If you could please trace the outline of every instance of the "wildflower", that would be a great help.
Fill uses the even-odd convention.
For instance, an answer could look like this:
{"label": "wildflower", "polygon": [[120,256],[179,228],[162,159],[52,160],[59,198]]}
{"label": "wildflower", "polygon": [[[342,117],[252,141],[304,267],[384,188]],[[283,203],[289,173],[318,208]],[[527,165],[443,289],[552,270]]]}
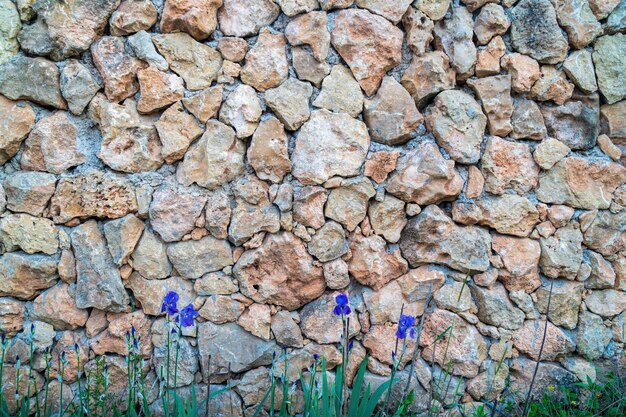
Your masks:
{"label": "wildflower", "polygon": [[161,313],[165,312],[168,316],[172,316],[178,313],[177,304],[179,299],[179,295],[173,291],[169,291],[165,296],[162,304]]}
{"label": "wildflower", "polygon": [[18,371],[20,369],[21,363],[19,355],[16,355],[16,360],[15,367]]}
{"label": "wildflower", "polygon": [[337,316],[341,316],[348,315],[351,313],[351,309],[348,304],[349,302],[348,298],[346,294],[340,294],[335,297],[336,302],[336,306],[333,310],[333,314]]}
{"label": "wildflower", "polygon": [[313,356],[314,361],[317,362],[318,358],[319,360],[319,355],[316,353],[314,353]]}
{"label": "wildflower", "polygon": [[191,303],[182,309],[178,318],[179,322],[182,327],[189,327],[194,325],[194,319],[199,315],[197,311],[195,311],[193,306]]}
{"label": "wildflower", "polygon": [[4,344],[5,340],[6,340],[6,336],[4,332],[2,332],[0,336],[2,344]]}
{"label": "wildflower", "polygon": [[354,345],[354,341],[352,339],[349,343],[348,348],[349,352],[350,351],[352,350]]}
{"label": "wildflower", "polygon": [[398,328],[396,332],[397,339],[405,339],[407,336],[407,330],[410,337],[413,338],[415,337],[415,332],[414,327],[416,319],[412,316],[408,315],[402,315],[398,324]]}
{"label": "wildflower", "polygon": [[79,353],[79,347],[78,343],[75,343],[74,348],[74,350],[78,356]]}
{"label": "wildflower", "polygon": [[35,331],[35,327],[34,323],[31,323],[30,331],[31,335],[34,335]]}

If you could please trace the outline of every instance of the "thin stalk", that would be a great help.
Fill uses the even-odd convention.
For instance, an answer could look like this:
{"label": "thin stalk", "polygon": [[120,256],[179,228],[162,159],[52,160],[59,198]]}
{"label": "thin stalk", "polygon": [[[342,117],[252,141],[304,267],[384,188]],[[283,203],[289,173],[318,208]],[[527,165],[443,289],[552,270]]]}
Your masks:
{"label": "thin stalk", "polygon": [[432,284],[431,284],[428,291],[425,305],[424,310],[422,315],[417,330],[416,328],[417,335],[416,337],[415,348],[413,352],[409,373],[406,385],[401,399],[401,403],[403,403],[407,396],[409,391],[412,378],[415,369],[415,365],[420,349],[419,349],[422,331],[426,315],[429,309],[429,306],[432,294]]}
{"label": "thin stalk", "polygon": [[[4,363],[5,359],[6,349],[5,336],[3,332],[2,337],[2,350],[0,358],[0,386],[1,388],[2,383]],[[4,401],[4,390],[0,388],[0,406]]]}
{"label": "thin stalk", "polygon": [[550,310],[551,298],[553,292],[553,288],[554,280],[550,280],[550,287],[546,311],[546,320],[544,328],[542,340],[536,365],[533,374],[527,395],[525,401],[522,416],[523,417],[527,415],[529,405],[532,398],[532,391],[540,363],[542,354],[544,349],[545,342],[547,334],[548,318]]}
{"label": "thin stalk", "polygon": [[77,362],[77,385],[79,400],[79,410],[78,415],[79,417],[82,415],[83,407],[83,394],[81,388],[81,378],[80,357],[79,350],[75,349],[76,356]]}
{"label": "thin stalk", "polygon": [[180,325],[178,323],[177,328],[176,349],[175,355],[175,359],[174,380],[174,392],[176,396],[177,383],[178,363],[179,359],[180,345],[180,340],[182,333]]}
{"label": "thin stalk", "polygon": [[204,417],[209,417],[210,415],[210,410],[211,390],[210,372],[211,362],[211,356],[209,353],[208,360],[208,365],[207,370],[208,370],[207,389],[207,397],[206,412],[206,416]]}
{"label": "thin stalk", "polygon": [[[393,384],[393,380],[399,364],[401,361],[404,354],[404,350],[406,346],[406,337],[403,341],[403,351],[398,362],[396,359],[398,354],[398,349],[399,339],[400,338],[396,337],[395,348],[392,357],[393,364],[392,365],[392,369],[390,377],[390,385],[387,391],[386,398],[382,410],[384,416],[386,416],[389,405],[390,398]],[[400,320],[402,319],[404,308],[404,304],[402,304],[400,314]]]}
{"label": "thin stalk", "polygon": [[44,417],[47,417],[48,398],[49,394],[50,374],[50,367],[51,369],[50,359],[48,355],[48,351],[47,348],[44,354],[44,358],[46,363],[45,386],[44,401],[44,409],[43,413]]}
{"label": "thin stalk", "polygon": [[170,405],[169,399],[170,391],[169,393],[170,379],[170,352],[171,338],[170,323],[170,319],[169,314],[166,314],[166,320],[167,326],[166,324],[167,336],[167,366],[166,385],[165,389],[166,393],[166,404],[167,408],[165,410],[166,416],[170,415],[169,414],[169,403]]}
{"label": "thin stalk", "polygon": [[59,412],[61,417],[63,416],[63,386],[65,367],[65,362],[62,355],[61,362],[61,367],[60,384],[59,405]]}
{"label": "thin stalk", "polygon": [[15,397],[16,403],[16,415],[19,415],[21,400],[19,392],[20,372],[21,368],[19,358],[18,356],[16,363],[16,368],[17,366],[16,373],[15,385],[16,389]]}

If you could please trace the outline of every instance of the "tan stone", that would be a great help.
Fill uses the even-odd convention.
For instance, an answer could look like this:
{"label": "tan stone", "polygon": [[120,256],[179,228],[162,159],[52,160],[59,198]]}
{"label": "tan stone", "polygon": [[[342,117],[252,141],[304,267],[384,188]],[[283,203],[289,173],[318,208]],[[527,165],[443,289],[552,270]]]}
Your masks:
{"label": "tan stone", "polygon": [[35,123],[35,113],[29,104],[20,105],[0,95],[0,165],[4,164],[15,155],[18,151],[22,142],[28,135]]}
{"label": "tan stone", "polygon": [[309,81],[319,88],[323,79],[330,73],[331,66],[325,61],[318,61],[303,47],[292,47],[292,62],[296,73],[299,79],[305,81]]}
{"label": "tan stone", "polygon": [[541,253],[540,244],[536,240],[500,235],[494,235],[492,238],[492,247],[495,253],[499,255],[503,263],[503,268],[499,269],[498,274],[498,280],[502,282],[508,291],[517,291],[521,290],[530,294],[541,285],[541,283],[538,272],[538,266]]}
{"label": "tan stone", "polygon": [[422,205],[437,203],[443,201],[451,200],[461,192],[464,183],[461,177],[454,167],[454,162],[444,159],[436,145],[428,142],[421,142],[414,150],[401,158],[398,162],[397,173],[390,177],[387,187],[387,192],[407,202],[412,202]]}
{"label": "tan stone", "polygon": [[149,0],[123,0],[111,16],[109,22],[111,35],[116,36],[123,36],[144,30],[148,30],[157,22],[158,12],[154,4]]}
{"label": "tan stone", "polygon": [[326,262],[331,261],[345,255],[348,251],[348,246],[347,241],[345,238],[345,232],[343,228],[340,224],[333,221],[329,221],[323,226],[312,236],[310,241],[307,246],[308,252],[322,262]]}
{"label": "tan stone", "polygon": [[501,59],[504,55],[506,51],[506,47],[501,36],[496,36],[488,43],[486,47],[478,50],[475,72],[477,77],[483,77],[491,75],[497,75],[500,71]]}
{"label": "tan stone", "polygon": [[508,71],[512,78],[512,87],[513,91],[521,93],[529,92],[536,81],[541,78],[541,73],[539,65],[534,59],[526,55],[516,53],[512,53],[504,56],[501,61],[502,68]]}
{"label": "tan stone", "polygon": [[[538,360],[541,346],[543,346],[541,357],[542,360],[552,361],[562,356],[566,356],[574,350],[575,346],[573,341],[560,329],[549,321],[531,320],[527,320],[521,328],[513,333],[513,339],[514,347],[526,354],[535,360]],[[545,343],[542,343],[545,325],[547,324],[547,329]]]}
{"label": "tan stone", "polygon": [[314,57],[319,61],[323,61],[326,59],[330,45],[330,34],[327,29],[327,16],[326,12],[320,11],[313,11],[297,17],[288,23],[285,29],[285,35],[290,44],[294,46],[306,45],[310,45]]}
{"label": "tan stone", "polygon": [[122,106],[108,101],[99,93],[92,101],[90,105],[90,114],[93,120],[100,128],[103,138],[100,149],[97,155],[105,164],[114,169],[125,172],[137,172],[154,170],[160,167],[163,163],[161,156],[161,143],[154,125],[154,120],[147,116],[143,116],[138,113],[136,103],[130,99],[126,100]]}
{"label": "tan stone", "polygon": [[584,231],[584,242],[587,247],[606,256],[614,255],[622,249],[626,243],[626,234],[621,226],[626,216],[626,212],[622,211],[614,214],[609,211],[597,211],[591,218],[588,225]]}
{"label": "tan stone", "polygon": [[617,103],[613,104],[602,105],[600,110],[601,116],[601,121],[603,129],[603,133],[606,133],[611,139],[626,139],[626,121],[622,116],[626,110],[626,99]]}
{"label": "tan stone", "polygon": [[270,307],[266,305],[254,303],[249,306],[241,315],[237,321],[239,325],[252,334],[263,339],[268,340],[270,339],[270,326],[271,320]]}
{"label": "tan stone", "polygon": [[595,145],[599,129],[598,123],[597,94],[594,101],[589,102],[577,101],[572,100],[561,106],[542,106],[541,109],[549,135],[562,142],[570,148],[574,150],[589,149]]}
{"label": "tan stone", "polygon": [[554,165],[560,161],[570,152],[570,148],[562,142],[552,138],[547,138],[536,147],[533,156],[538,165],[545,170],[551,169]]}
{"label": "tan stone", "polygon": [[369,177],[378,183],[381,183],[385,181],[389,173],[395,170],[397,160],[400,155],[400,151],[380,151],[375,153],[365,162],[364,169],[364,175]]}
{"label": "tan stone", "polygon": [[543,274],[551,278],[556,278],[561,277],[572,280],[575,279],[580,268],[583,257],[581,245],[583,238],[581,231],[571,225],[557,229],[554,235],[547,238],[540,238],[541,251],[540,264]]}
{"label": "tan stone", "polygon": [[312,104],[316,107],[321,108],[325,108],[333,112],[350,114],[350,116],[355,117],[363,110],[363,96],[359,85],[348,68],[342,65],[335,65],[331,70],[330,74],[323,80],[321,92]]}
{"label": "tan stone", "polygon": [[335,24],[332,34],[332,42],[333,46],[348,65],[366,94],[370,96],[376,92],[385,73],[399,64],[401,60],[402,31],[392,25],[384,18],[373,14],[365,10],[353,9],[338,12],[335,18]]}
{"label": "tan stone", "polygon": [[615,161],[619,161],[622,156],[622,152],[611,140],[607,135],[601,135],[597,138],[597,142],[601,150]]}
{"label": "tan stone", "polygon": [[178,101],[162,113],[160,119],[154,124],[162,144],[161,155],[167,164],[171,164],[178,160],[182,159],[190,144],[202,134],[203,130],[194,119],[194,117],[185,112],[181,104]]}
{"label": "tan stone", "polygon": [[626,168],[618,164],[604,160],[593,161],[578,157],[568,157],[558,162],[540,178],[537,190],[537,196],[540,201],[548,203],[566,204],[576,208],[595,209],[600,208],[604,209],[609,208],[614,190],[626,180]]}
{"label": "tan stone", "polygon": [[292,174],[304,184],[321,184],[333,176],[352,176],[358,174],[361,166],[365,160],[370,140],[365,124],[344,114],[337,114],[331,113],[326,110],[313,111],[310,120],[305,123],[299,132],[296,142],[295,149],[292,154]]}
{"label": "tan stone", "polygon": [[184,97],[184,87],[183,80],[174,74],[170,74],[160,71],[152,66],[141,70],[137,74],[141,92],[140,98],[137,105],[137,110],[142,113],[152,113],[162,109],[179,100]]}
{"label": "tan stone", "polygon": [[478,40],[479,44],[483,45],[488,43],[494,36],[503,35],[506,33],[511,23],[509,19],[506,15],[503,8],[497,4],[489,3],[480,9],[480,11],[474,23],[474,32]]}
{"label": "tan stone", "polygon": [[161,34],[153,37],[153,41],[159,51],[166,59],[172,71],[182,77],[188,90],[200,90],[210,87],[212,82],[216,79],[218,73],[222,65],[222,61],[221,54],[213,48],[196,41],[190,36],[184,33],[176,33],[174,34]]}
{"label": "tan stone", "polygon": [[451,0],[415,0],[413,4],[416,8],[427,15],[431,19],[435,21],[443,19],[447,12],[450,6]]}
{"label": "tan stone", "polygon": [[344,225],[349,231],[353,231],[360,222],[365,218],[367,210],[368,200],[373,197],[376,193],[370,180],[363,177],[358,177],[341,181],[340,186],[332,189],[327,200],[324,213],[326,217],[333,219]]}
{"label": "tan stone", "polygon": [[205,132],[200,139],[191,146],[185,155],[183,162],[179,164],[177,171],[177,179],[186,186],[196,183],[201,186],[212,190],[224,183],[230,182],[243,173],[244,169],[244,163],[245,147],[244,143],[236,138],[234,130],[224,124],[210,119],[207,123]]}
{"label": "tan stone", "polygon": [[557,104],[562,105],[571,97],[574,89],[574,85],[568,81],[564,73],[553,66],[547,65],[541,66],[541,77],[533,86],[530,93],[531,98],[540,101],[553,101]]}
{"label": "tan stone", "polygon": [[601,25],[596,19],[589,4],[589,0],[557,0],[555,5],[558,21],[562,28],[567,32],[569,43],[576,49],[584,48],[592,42],[602,31]]}
{"label": "tan stone", "polygon": [[410,7],[402,18],[403,27],[406,34],[407,44],[413,53],[417,55],[421,55],[425,53],[433,38],[432,32],[434,27],[433,21],[425,14],[416,8]]}
{"label": "tan stone", "polygon": [[415,130],[422,123],[423,118],[417,109],[412,98],[402,85],[390,77],[384,77],[377,94],[370,100],[366,99],[363,117],[368,127],[372,140],[385,144],[392,145],[402,144],[410,139]]}
{"label": "tan stone", "polygon": [[389,242],[394,243],[400,239],[400,234],[407,222],[404,208],[406,203],[390,195],[385,195],[384,200],[380,202],[376,201],[371,202],[368,211],[369,220],[376,234],[381,235]]}
{"label": "tan stone", "polygon": [[76,302],[73,296],[73,292],[67,284],[60,284],[45,291],[34,300],[31,312],[31,319],[48,323],[54,326],[55,330],[73,330],[84,326],[89,316],[89,311],[76,307]]}
{"label": "tan stone", "polygon": [[283,310],[279,311],[271,317],[271,331],[279,344],[287,346],[300,347],[303,345],[303,338],[299,327],[293,319],[291,315],[288,311]]}
{"label": "tan stone", "polygon": [[273,34],[267,29],[262,29],[254,46],[250,49],[246,55],[246,63],[241,72],[241,78],[242,82],[249,85],[262,92],[280,85],[288,76],[288,64],[285,51],[286,43],[284,35],[280,34]]}
{"label": "tan stone", "polygon": [[426,125],[436,138],[439,145],[447,151],[452,159],[460,163],[471,164],[478,162],[480,155],[480,146],[487,122],[487,118],[476,101],[469,94],[456,90],[439,92],[432,107],[428,108],[425,115]]}
{"label": "tan stone", "polygon": [[128,54],[125,50],[124,44],[121,38],[110,36],[104,36],[91,45],[91,52],[94,63],[104,81],[105,93],[108,99],[114,102],[118,102],[135,94],[139,89],[139,85],[136,78],[137,72],[146,66],[142,62]]}
{"label": "tan stone", "polygon": [[430,205],[423,210],[420,214],[409,220],[402,233],[399,243],[402,254],[409,262],[412,267],[416,267],[422,264],[429,263],[441,264],[463,272],[474,271],[486,271],[490,264],[488,256],[490,252],[491,238],[489,234],[485,229],[474,226],[463,227],[455,224],[438,206]]}
{"label": "tan stone", "polygon": [[26,318],[26,311],[22,303],[9,297],[2,297],[0,300],[0,331],[8,337],[12,337],[14,336],[23,329],[24,322]]}
{"label": "tan stone", "polygon": [[222,324],[230,322],[235,322],[244,311],[245,305],[234,299],[228,296],[218,295],[213,295],[208,297],[202,307],[198,311],[200,316],[216,324]]}
{"label": "tan stone", "polygon": [[128,280],[127,286],[132,292],[139,303],[144,314],[152,316],[156,316],[161,315],[161,308],[164,297],[170,291],[175,291],[180,295],[179,306],[186,306],[194,301],[195,295],[193,288],[193,281],[178,277],[173,277],[165,279],[149,279],[143,278],[139,273],[133,273]]}
{"label": "tan stone", "polygon": [[[314,265],[313,259],[307,252],[302,242],[289,232],[282,232],[278,234],[268,235],[260,247],[243,253],[233,268],[233,274],[238,279],[242,294],[259,303],[270,303],[283,306],[290,310],[298,308],[321,295],[325,288],[325,281],[321,267]],[[263,272],[268,268],[272,268],[273,274],[269,276]]]}
{"label": "tan stone", "polygon": [[[428,361],[432,360],[434,354],[435,362],[441,366],[449,367],[450,371],[453,375],[460,375],[471,378],[478,374],[480,365],[487,356],[487,349],[485,341],[475,328],[453,312],[437,309],[430,314],[425,321],[420,343],[423,348],[422,357]],[[444,335],[439,336],[452,326]],[[434,347],[435,339],[439,339]]]}
{"label": "tan stone", "polygon": [[549,320],[555,325],[564,327],[568,329],[572,329],[576,328],[579,317],[579,311],[582,300],[582,296],[584,289],[584,284],[565,280],[554,280],[552,286],[552,294],[550,295],[550,286],[544,286],[539,288],[536,293],[537,297],[536,305],[539,311],[544,315],[547,311],[547,305],[548,297],[550,297],[550,309],[548,316]]}
{"label": "tan stone", "polygon": [[[371,357],[386,365],[392,365],[393,361],[391,352],[396,350],[397,338],[395,334],[397,326],[393,326],[390,322],[385,324],[372,326],[372,330],[363,338],[363,346],[368,350]],[[409,362],[413,354],[415,347],[415,341],[408,337],[405,339],[407,344],[406,349],[402,358],[402,366]],[[399,361],[400,352],[397,352]],[[400,349],[402,345],[397,348]]]}
{"label": "tan stone", "polygon": [[529,236],[533,228],[539,221],[539,216],[538,211],[534,204],[527,198],[511,194],[504,194],[500,196],[486,196],[476,202],[477,205],[480,210],[479,224],[486,225],[495,229],[500,233],[521,237]]}
{"label": "tan stone", "polygon": [[3,278],[0,282],[0,296],[9,296],[24,300],[32,299],[42,290],[49,288],[55,284],[58,279],[57,270],[57,259],[53,257],[40,254],[29,255],[22,252],[17,252],[13,253],[5,253],[0,260],[0,273]]}
{"label": "tan stone", "polygon": [[242,138],[252,136],[258,125],[258,122],[262,113],[261,105],[260,101],[252,87],[245,85],[240,85],[233,91],[228,96],[222,105],[219,114],[219,119],[221,122],[229,125],[235,129],[237,137]]}
{"label": "tan stone", "polygon": [[20,249],[27,253],[31,254],[41,252],[51,255],[56,253],[59,245],[59,232],[51,220],[20,213],[21,214],[11,214],[0,219],[0,244],[5,252],[12,252]]}
{"label": "tan stone", "polygon": [[511,119],[513,130],[510,134],[510,136],[516,139],[522,139],[543,140],[547,135],[547,131],[542,113],[539,107],[534,101],[525,99],[519,99],[515,104]]}
{"label": "tan stone", "polygon": [[222,0],[213,0],[209,1],[197,0],[166,0],[161,19],[160,26],[161,32],[165,33],[172,32],[187,32],[197,40],[201,40],[210,36],[217,26],[217,11],[222,5]]}
{"label": "tan stone", "polygon": [[422,55],[413,57],[410,65],[403,74],[401,81],[402,84],[414,99],[416,104],[421,107],[425,105],[429,99],[444,90],[449,90],[454,88],[455,84],[455,75],[454,70],[450,68],[448,57],[442,51],[432,51]]}
{"label": "tan stone", "polygon": [[78,217],[118,218],[137,211],[138,207],[135,192],[129,181],[120,175],[95,171],[87,171],[87,172],[73,176],[60,179],[55,192],[52,198],[50,211],[55,223],[63,223]]}
{"label": "tan stone", "polygon": [[[275,233],[279,231],[280,227],[279,212],[276,206],[270,204],[267,192],[267,185],[255,177],[251,176],[238,180],[233,186],[233,190],[236,204],[233,211],[228,231],[229,238],[234,244],[238,246],[252,239],[257,233],[264,232]],[[258,237],[262,241],[262,235]]]}
{"label": "tan stone", "polygon": [[583,50],[579,50],[570,54],[563,64],[563,68],[566,74],[583,93],[590,94],[598,90],[598,86],[596,80],[595,70],[593,64],[591,51]]}
{"label": "tan stone", "polygon": [[134,328],[136,333],[136,337],[141,338],[140,353],[142,357],[147,358],[151,356],[153,351],[151,328],[153,323],[151,319],[145,315],[144,311],[136,311],[131,313],[115,314],[107,314],[108,325],[106,331],[99,334],[90,345],[90,347],[96,355],[103,355],[107,353],[111,353],[124,354],[128,352],[126,338],[126,334]]}
{"label": "tan stone", "polygon": [[53,175],[45,173],[28,171],[18,171],[9,176],[3,183],[3,206],[13,212],[22,212],[30,214],[34,216],[40,216],[44,211],[55,189],[56,179]]}
{"label": "tan stone", "polygon": [[511,189],[520,195],[527,193],[533,189],[537,185],[540,168],[535,163],[531,154],[529,145],[525,144],[507,141],[496,136],[488,138],[481,162],[480,167],[485,180],[485,190],[490,193],[498,195],[503,194],[507,190]]}
{"label": "tan stone", "polygon": [[216,86],[208,88],[195,95],[183,99],[182,102],[185,108],[199,120],[200,122],[205,123],[210,119],[216,117],[222,102],[224,89],[223,85],[216,85]]}
{"label": "tan stone", "polygon": [[468,176],[465,188],[465,196],[468,198],[473,199],[478,197],[482,194],[484,186],[485,180],[481,172],[477,167],[472,165],[468,167]]}
{"label": "tan stone", "polygon": [[589,310],[605,318],[612,317],[622,313],[626,308],[626,294],[622,291],[611,289],[607,289],[605,290],[593,291],[590,295],[586,296],[584,300],[585,304]]}
{"label": "tan stone", "polygon": [[501,75],[477,79],[470,79],[467,83],[473,88],[481,102],[484,110],[487,116],[489,132],[491,135],[506,136],[511,132],[512,128],[510,120],[513,110],[513,104],[510,93],[511,89],[511,79],[510,75]]}
{"label": "tan stone", "polygon": [[252,35],[256,35],[262,27],[270,25],[280,14],[280,7],[270,0],[224,0],[223,5],[218,12],[218,16],[220,29],[225,35],[229,36],[246,37]]}
{"label": "tan stone", "polygon": [[291,167],[288,152],[288,139],[281,123],[275,118],[272,117],[261,122],[254,134],[247,152],[247,157],[248,161],[253,168],[260,179],[269,180],[275,183],[280,183],[283,177],[290,171]]}
{"label": "tan stone", "polygon": [[133,251],[144,229],[144,223],[134,215],[130,214],[118,219],[109,221],[104,224],[103,229],[106,238],[109,251],[116,265],[120,266],[124,264],[128,261],[130,255]]}
{"label": "tan stone", "polygon": [[349,273],[360,283],[371,287],[376,290],[380,289],[391,280],[398,277],[403,274],[408,270],[407,263],[402,257],[399,250],[389,253],[386,250],[385,240],[378,236],[373,236],[365,237],[357,233],[351,235],[350,244],[350,249],[353,254],[352,258],[348,261]]}
{"label": "tan stone", "polygon": [[589,5],[591,9],[597,20],[601,20],[605,18],[610,15],[610,13],[621,3],[617,0],[589,0]]}
{"label": "tan stone", "polygon": [[435,24],[434,30],[435,40],[435,46],[438,50],[442,50],[449,57],[451,66],[456,72],[457,76],[460,80],[464,80],[470,77],[474,72],[477,50],[472,40],[473,36],[473,21],[472,14],[464,7],[453,7],[452,16],[448,19],[441,20]]}
{"label": "tan stone", "polygon": [[327,200],[326,190],[322,187],[310,186],[306,186],[298,189],[294,192],[293,215],[293,220],[307,227],[311,227],[317,229],[324,225],[324,206]]}
{"label": "tan stone", "polygon": [[266,103],[272,110],[288,130],[297,130],[305,122],[309,119],[310,114],[309,101],[313,91],[312,87],[308,83],[300,81],[295,78],[290,78],[276,88],[265,91],[265,99]]}
{"label": "tan stone", "polygon": [[[340,293],[336,292],[332,292],[324,295],[303,307],[300,313],[301,320],[300,327],[304,336],[318,343],[325,344],[338,343],[342,340],[343,326],[341,317],[333,314],[333,308],[335,304],[335,297]],[[348,330],[349,337],[352,337],[360,333],[361,329],[358,320],[351,320]]]}
{"label": "tan stone", "polygon": [[216,190],[208,196],[205,213],[205,226],[213,236],[219,239],[223,239],[227,237],[228,233],[227,230],[232,212],[229,197],[221,190]]}

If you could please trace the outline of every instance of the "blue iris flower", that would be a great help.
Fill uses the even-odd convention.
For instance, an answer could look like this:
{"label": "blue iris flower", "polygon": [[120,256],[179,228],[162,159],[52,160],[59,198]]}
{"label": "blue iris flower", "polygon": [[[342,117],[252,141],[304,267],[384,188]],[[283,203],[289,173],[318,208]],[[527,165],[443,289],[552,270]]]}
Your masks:
{"label": "blue iris flower", "polygon": [[415,331],[414,327],[416,319],[414,316],[406,315],[402,315],[398,324],[398,328],[396,332],[397,339],[405,339],[407,336],[407,331],[410,338],[415,338]]}
{"label": "blue iris flower", "polygon": [[336,301],[336,305],[333,310],[333,314],[337,316],[348,315],[351,313],[351,309],[348,304],[349,302],[348,298],[346,294],[338,294],[335,299]]}
{"label": "blue iris flower", "polygon": [[179,322],[182,327],[189,327],[194,325],[194,319],[199,315],[197,311],[195,311],[193,306],[191,303],[182,309],[178,318]]}
{"label": "blue iris flower", "polygon": [[177,307],[177,303],[179,299],[179,295],[173,291],[169,291],[165,296],[162,304],[161,313],[165,312],[168,316],[174,316],[178,311]]}

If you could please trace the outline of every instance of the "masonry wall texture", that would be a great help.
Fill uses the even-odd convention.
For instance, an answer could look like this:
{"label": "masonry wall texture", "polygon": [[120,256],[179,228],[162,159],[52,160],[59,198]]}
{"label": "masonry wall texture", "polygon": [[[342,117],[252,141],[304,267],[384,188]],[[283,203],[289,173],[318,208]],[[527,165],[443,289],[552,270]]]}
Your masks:
{"label": "masonry wall texture", "polygon": [[[199,325],[184,335],[178,385],[237,382],[233,411],[219,397],[213,406],[230,416],[248,415],[267,386],[272,353],[286,347],[292,358],[292,378],[309,365],[314,353],[325,355],[331,369],[339,362],[340,320],[330,314],[336,293],[348,292],[353,308],[354,362],[369,354],[367,379],[378,384],[390,371],[395,327],[403,304],[405,313],[422,315],[430,288],[434,295],[421,340],[415,410],[424,408],[433,379],[444,363],[443,347],[433,353],[432,340],[454,322],[448,357],[466,403],[500,393],[506,375],[523,396],[539,353],[551,284],[552,295],[547,336],[537,387],[603,375],[616,366],[626,369],[626,170],[621,152],[626,150],[626,0],[203,0],[0,0],[0,330],[12,338],[5,377],[10,380],[16,356],[28,358],[26,339],[34,322],[38,378],[43,368],[42,351],[51,348],[55,375],[60,353],[79,343],[82,367],[93,368],[95,355],[105,355],[117,391],[125,384],[124,334],[133,324],[141,336],[150,379],[165,361],[165,320],[159,311],[164,293],[173,289],[200,311]],[[78,364],[70,359],[65,383],[75,385]],[[494,384],[488,383],[502,354],[507,358]],[[151,393],[156,416],[162,404]]]}

